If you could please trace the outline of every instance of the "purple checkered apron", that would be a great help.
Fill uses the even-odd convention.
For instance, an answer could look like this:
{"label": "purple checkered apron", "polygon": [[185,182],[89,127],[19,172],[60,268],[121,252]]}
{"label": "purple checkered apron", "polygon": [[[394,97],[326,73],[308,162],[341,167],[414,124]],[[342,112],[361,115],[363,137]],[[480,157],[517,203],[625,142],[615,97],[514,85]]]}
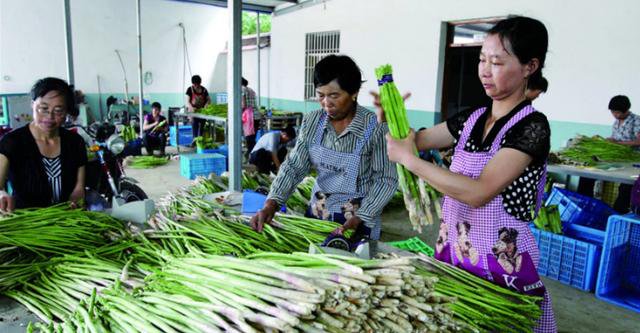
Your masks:
{"label": "purple checkered apron", "polygon": [[[355,199],[359,202],[366,195],[358,189],[357,183],[360,166],[361,152],[376,126],[376,119],[372,118],[365,130],[364,136],[357,141],[356,146],[351,153],[339,152],[325,147],[321,144],[328,117],[324,112],[319,121],[314,140],[310,145],[309,151],[310,159],[318,174],[312,193],[310,202],[309,215],[317,218],[344,223],[346,219],[343,208],[346,204]],[[380,234],[381,219],[379,216],[362,226],[363,232],[373,239],[378,239]],[[325,197],[317,198],[317,192],[322,193]]]}
{"label": "purple checkered apron", "polygon": [[[541,307],[543,312],[535,332],[556,332],[557,330],[549,296],[539,277],[536,269],[539,259],[539,252],[534,238],[526,222],[520,221],[506,211],[507,206],[503,201],[503,195],[498,195],[482,207],[474,208],[446,195],[443,205],[443,225],[440,230],[439,243],[436,247],[436,258],[460,267],[478,276],[523,293],[545,296]],[[496,154],[507,131],[519,121],[535,111],[529,104],[508,121],[495,138],[489,151],[467,152],[464,148],[479,117],[485,112],[486,108],[477,109],[464,124],[464,128],[456,147],[450,171],[477,179],[486,165]],[[540,175],[528,175],[538,178],[536,212],[540,207],[546,175],[546,170]]]}

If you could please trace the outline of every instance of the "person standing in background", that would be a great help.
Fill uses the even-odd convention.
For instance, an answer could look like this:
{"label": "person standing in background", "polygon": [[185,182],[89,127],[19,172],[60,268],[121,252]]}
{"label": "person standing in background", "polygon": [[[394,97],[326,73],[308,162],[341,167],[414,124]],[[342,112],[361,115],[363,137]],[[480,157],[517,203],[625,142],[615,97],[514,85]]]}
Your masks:
{"label": "person standing in background", "polygon": [[256,97],[255,91],[248,86],[248,81],[244,78],[242,78],[242,115],[243,132],[247,147],[247,155],[251,152],[256,143],[255,114],[257,110]]}
{"label": "person standing in background", "polygon": [[[201,77],[198,75],[194,75],[191,80],[192,84],[186,91],[186,105],[188,113],[193,113],[211,103],[211,99],[208,92],[206,88],[201,85],[202,81]],[[205,121],[202,119],[198,119],[192,118],[192,131],[194,139],[201,135],[202,128]]]}

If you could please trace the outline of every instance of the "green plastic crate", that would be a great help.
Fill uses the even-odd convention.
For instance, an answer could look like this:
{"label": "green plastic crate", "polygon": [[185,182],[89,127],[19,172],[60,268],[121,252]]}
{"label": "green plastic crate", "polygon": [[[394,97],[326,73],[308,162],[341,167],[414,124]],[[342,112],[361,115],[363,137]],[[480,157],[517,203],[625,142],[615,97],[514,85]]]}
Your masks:
{"label": "green plastic crate", "polygon": [[403,241],[389,242],[388,244],[403,250],[406,250],[412,252],[419,252],[427,255],[433,257],[434,253],[434,249],[427,245],[422,240],[417,237],[414,237]]}

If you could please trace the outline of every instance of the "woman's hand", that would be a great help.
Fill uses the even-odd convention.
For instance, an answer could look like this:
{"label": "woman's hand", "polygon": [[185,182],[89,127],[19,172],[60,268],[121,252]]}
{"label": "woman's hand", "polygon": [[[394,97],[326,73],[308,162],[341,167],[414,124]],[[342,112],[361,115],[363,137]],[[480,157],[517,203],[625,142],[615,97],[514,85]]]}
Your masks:
{"label": "woman's hand", "polygon": [[342,235],[345,231],[350,229],[355,231],[357,228],[362,222],[362,221],[359,217],[354,215],[350,218],[341,226],[335,229],[332,233],[334,235]]}
{"label": "woman's hand", "polygon": [[71,209],[82,208],[85,196],[85,192],[84,188],[80,187],[76,187],[72,192],[69,198],[70,204]]}
{"label": "woman's hand", "polygon": [[262,209],[257,212],[251,219],[250,222],[251,226],[254,230],[261,233],[264,227],[264,224],[271,224],[273,218],[278,208],[278,204],[272,199],[267,199]]}
{"label": "woman's hand", "polygon": [[389,158],[392,162],[399,163],[405,165],[409,158],[415,157],[416,148],[415,143],[415,134],[413,130],[410,130],[409,135],[404,139],[396,139],[392,138],[390,134],[386,134],[387,146],[387,154]]}
{"label": "woman's hand", "polygon": [[[386,122],[386,121],[380,98],[380,96],[377,92],[371,91],[370,90],[370,94],[374,97],[373,103],[376,109],[376,114],[378,122],[381,123]],[[403,94],[403,101],[405,101],[411,96],[410,92]]]}
{"label": "woman's hand", "polygon": [[15,207],[15,203],[14,198],[5,191],[4,190],[0,190],[0,212],[7,213],[12,213]]}

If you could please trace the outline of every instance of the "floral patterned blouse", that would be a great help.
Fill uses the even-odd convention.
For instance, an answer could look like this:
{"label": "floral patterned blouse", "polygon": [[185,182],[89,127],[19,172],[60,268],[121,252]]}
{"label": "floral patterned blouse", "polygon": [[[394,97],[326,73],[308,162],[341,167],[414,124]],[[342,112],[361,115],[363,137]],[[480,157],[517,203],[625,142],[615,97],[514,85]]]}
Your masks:
{"label": "floral patterned blouse", "polygon": [[640,116],[633,113],[629,112],[629,115],[624,120],[621,125],[617,120],[613,123],[612,134],[612,138],[619,141],[631,141],[636,140],[638,134],[640,134]]}

